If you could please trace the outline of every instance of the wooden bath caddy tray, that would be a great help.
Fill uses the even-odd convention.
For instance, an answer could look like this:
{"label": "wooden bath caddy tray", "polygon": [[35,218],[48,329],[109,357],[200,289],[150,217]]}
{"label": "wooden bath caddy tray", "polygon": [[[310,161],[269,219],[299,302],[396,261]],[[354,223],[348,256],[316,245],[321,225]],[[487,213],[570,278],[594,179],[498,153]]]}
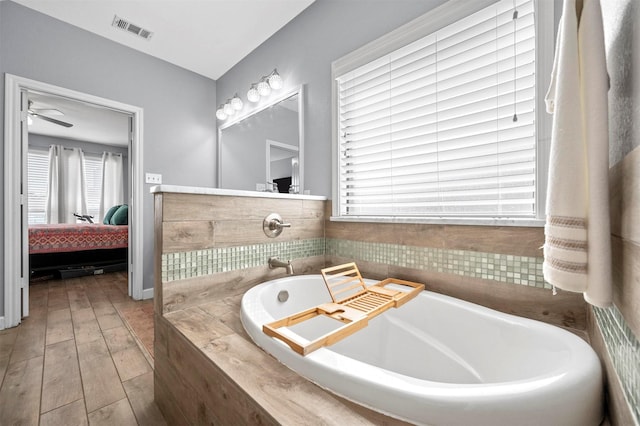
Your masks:
{"label": "wooden bath caddy tray", "polygon": [[[272,337],[280,339],[301,355],[306,355],[321,347],[333,344],[367,326],[368,320],[393,307],[399,307],[413,298],[424,289],[425,285],[403,280],[389,278],[367,287],[355,263],[349,263],[333,267],[322,269],[321,273],[333,301],[294,314],[273,322],[263,325],[263,332]],[[301,342],[295,340],[280,329],[285,327],[289,327],[319,316],[325,316],[345,324],[313,340]],[[396,284],[409,287],[409,291],[403,291],[384,288],[390,284]]]}

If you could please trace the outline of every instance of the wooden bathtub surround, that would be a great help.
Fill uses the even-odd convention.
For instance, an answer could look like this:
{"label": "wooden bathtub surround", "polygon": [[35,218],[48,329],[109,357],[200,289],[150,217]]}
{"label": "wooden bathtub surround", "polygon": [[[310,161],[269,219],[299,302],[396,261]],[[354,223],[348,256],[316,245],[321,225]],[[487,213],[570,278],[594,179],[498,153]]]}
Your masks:
{"label": "wooden bathtub surround", "polygon": [[623,315],[629,327],[639,339],[640,337],[640,193],[640,147],[630,152],[625,158],[610,169],[609,178],[612,245],[614,296],[614,303]]}
{"label": "wooden bathtub surround", "polygon": [[[256,284],[284,276],[284,269],[272,270],[271,271],[265,263],[265,267],[259,267],[219,273],[213,275],[197,277],[163,283],[163,299],[159,311],[165,313],[173,312],[210,302],[218,300],[221,293],[228,294],[241,294]],[[324,256],[316,256],[303,259],[297,259],[292,261],[297,275],[317,273],[324,265]]]}
{"label": "wooden bathtub surround", "polygon": [[[324,237],[324,201],[220,196],[189,194],[161,193],[155,195],[162,197],[162,253],[168,253],[217,247],[230,247],[251,244],[277,242],[310,238]],[[279,213],[291,226],[275,239],[267,237],[262,230],[264,217],[272,213]]]}
{"label": "wooden bathtub surround", "polygon": [[418,224],[347,222],[331,221],[331,201],[327,201],[325,212],[326,221],[325,228],[326,238],[330,238],[423,247],[446,249],[464,250],[520,256],[541,257],[542,253],[541,247],[544,243],[544,227],[480,226],[429,224]]}
{"label": "wooden bathtub surround", "polygon": [[[281,199],[162,192],[154,194],[155,204],[155,277],[161,277],[162,254],[186,251],[232,247],[244,245],[290,241],[324,237],[324,201],[303,199]],[[154,290],[157,312],[169,312],[200,304],[216,298],[217,294],[211,289],[224,285],[224,290],[243,289],[265,280],[272,279],[281,275],[281,271],[270,271],[265,262],[265,268],[250,268],[162,283],[157,280]],[[275,239],[267,237],[262,230],[264,217],[275,212],[293,225]],[[315,273],[324,266],[324,256],[293,259],[294,270],[300,274]]]}
{"label": "wooden bathtub surround", "polygon": [[[322,347],[329,346],[360,330],[368,325],[368,320],[392,308],[399,308],[424,290],[424,285],[407,281],[389,278],[367,287],[355,263],[349,263],[321,269],[321,274],[333,301],[291,315],[267,324],[263,324],[263,332],[271,337],[280,339],[296,352],[304,356]],[[343,325],[311,341],[302,342],[293,338],[281,330],[313,319],[320,316],[333,319]],[[403,291],[386,288],[390,283],[407,287],[407,291]]]}
{"label": "wooden bathtub surround", "polygon": [[222,291],[217,300],[156,316],[156,400],[169,424],[276,425],[324,424],[329,425],[403,425],[407,424],[346,401],[318,387],[287,368],[255,345],[245,333],[239,318],[241,294]]}
{"label": "wooden bathtub surround", "polygon": [[[640,148],[635,148],[609,170],[609,183],[614,297],[614,304],[622,315],[629,329],[640,339],[640,271],[640,173]],[[589,334],[592,345],[601,359],[606,378],[606,390],[608,414],[612,425],[628,425],[637,423],[638,419],[634,417],[629,402],[626,398],[621,381],[604,341],[603,332],[597,323],[591,308],[589,314]]]}
{"label": "wooden bathtub surround", "polygon": [[[166,282],[161,281],[162,254],[316,238],[341,238],[354,240],[500,253],[527,256],[538,256],[543,237],[541,229],[394,224],[362,224],[329,222],[327,202],[315,200],[277,199],[160,192],[155,194],[155,373],[156,401],[170,424],[363,424],[405,424],[328,393],[294,373],[258,348],[245,333],[239,319],[239,305],[242,294],[257,283],[284,276],[284,269],[270,270],[267,265]],[[382,280],[389,277],[428,284],[429,289],[500,310],[583,331],[586,327],[586,308],[581,296],[562,292],[554,298],[548,290],[356,260],[364,277]],[[354,261],[330,256],[315,256],[293,259],[296,274],[318,273],[324,266]],[[293,225],[275,239],[268,238],[261,229],[264,217],[274,212]]]}
{"label": "wooden bathtub surround", "polygon": [[[283,270],[269,270],[268,265],[219,273],[212,275],[167,282],[160,281],[162,254],[180,251],[274,242],[262,232],[262,221],[269,213],[276,212],[293,225],[274,240],[279,241],[324,237],[324,208],[323,201],[201,195],[168,193],[155,193],[155,367],[154,374],[156,402],[170,424],[277,425],[323,424],[376,425],[407,425],[401,422],[344,400],[320,388],[293,372],[253,344],[245,333],[239,318],[241,296],[249,288],[257,283],[285,275]],[[324,255],[293,260],[296,273],[318,273],[324,266]]]}

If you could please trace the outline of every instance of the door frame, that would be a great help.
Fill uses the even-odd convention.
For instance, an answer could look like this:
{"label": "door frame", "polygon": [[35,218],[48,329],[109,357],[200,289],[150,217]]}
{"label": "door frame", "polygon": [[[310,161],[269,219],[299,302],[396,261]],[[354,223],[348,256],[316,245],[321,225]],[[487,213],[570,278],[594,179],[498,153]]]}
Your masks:
{"label": "door frame", "polygon": [[21,224],[21,205],[27,207],[28,197],[21,192],[22,172],[22,164],[26,164],[27,146],[22,146],[21,140],[22,122],[27,118],[21,112],[21,92],[26,91],[36,91],[94,104],[132,115],[132,126],[129,143],[130,181],[130,210],[128,264],[129,274],[129,295],[137,300],[143,299],[143,192],[144,188],[143,163],[143,109],[138,107],[7,73],[5,77],[4,163],[4,318],[0,317],[0,329],[16,326],[21,322],[21,318],[23,293],[28,294],[29,277],[22,274],[21,265],[29,260],[23,258],[28,255],[28,247],[22,248],[22,236],[28,236],[28,223]]}

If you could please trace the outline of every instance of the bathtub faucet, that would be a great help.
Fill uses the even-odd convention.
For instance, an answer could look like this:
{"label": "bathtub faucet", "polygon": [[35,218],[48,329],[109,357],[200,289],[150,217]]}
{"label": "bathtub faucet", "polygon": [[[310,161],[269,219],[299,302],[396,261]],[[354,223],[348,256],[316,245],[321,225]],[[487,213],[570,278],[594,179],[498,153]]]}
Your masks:
{"label": "bathtub faucet", "polygon": [[285,261],[280,260],[276,257],[270,257],[268,261],[269,267],[269,269],[275,269],[281,267],[285,268],[288,275],[292,275],[294,274],[293,265],[291,264],[291,260]]}

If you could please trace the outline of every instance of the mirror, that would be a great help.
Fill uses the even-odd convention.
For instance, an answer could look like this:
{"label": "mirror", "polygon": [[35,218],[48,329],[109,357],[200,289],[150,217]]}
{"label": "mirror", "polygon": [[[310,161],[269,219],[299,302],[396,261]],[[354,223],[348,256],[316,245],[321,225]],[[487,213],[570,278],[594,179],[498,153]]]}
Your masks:
{"label": "mirror", "polygon": [[299,193],[299,147],[282,143],[276,141],[266,140],[266,155],[267,163],[265,164],[267,185],[271,185],[272,192],[288,193]]}
{"label": "mirror", "polygon": [[303,107],[303,89],[301,85],[294,90],[284,93],[246,115],[233,120],[220,126],[218,132],[218,188],[293,193],[303,192]]}

